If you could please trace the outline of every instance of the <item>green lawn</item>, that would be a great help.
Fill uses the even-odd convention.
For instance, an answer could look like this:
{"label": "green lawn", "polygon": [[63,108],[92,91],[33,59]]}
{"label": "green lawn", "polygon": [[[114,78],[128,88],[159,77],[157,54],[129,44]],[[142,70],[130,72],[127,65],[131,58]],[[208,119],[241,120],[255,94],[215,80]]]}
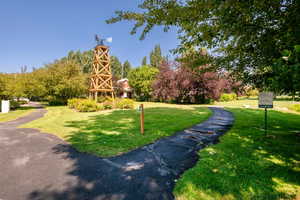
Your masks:
{"label": "green lawn", "polygon": [[208,118],[210,114],[209,108],[199,107],[191,105],[177,105],[157,103],[145,103],[145,135],[140,135],[139,120],[139,113],[135,110],[123,110],[105,111],[94,113],[82,113],[76,112],[65,107],[48,107],[48,112],[45,117],[41,118],[22,127],[37,128],[45,132],[51,133],[67,141],[80,151],[95,154],[101,156],[111,156],[120,154],[131,150],[146,144],[153,142],[159,138],[171,135],[178,131],[185,129]]}
{"label": "green lawn", "polygon": [[26,115],[35,110],[33,109],[35,108],[26,107],[22,107],[24,108],[19,108],[16,110],[11,111],[8,113],[0,113],[0,122],[5,122],[14,120],[18,118]]}
{"label": "green lawn", "polygon": [[220,143],[206,148],[199,153],[200,159],[195,167],[185,172],[182,177],[177,183],[174,192],[178,200],[224,200],[239,199],[243,200],[258,199],[264,200],[283,199],[296,199],[296,194],[299,200],[300,194],[300,115],[275,111],[269,111],[269,136],[265,137],[262,129],[264,112],[261,110],[234,108],[229,108],[236,118],[233,128],[220,139]]}
{"label": "green lawn", "polygon": [[[177,183],[174,192],[177,200],[208,200],[259,199],[263,200],[274,199],[295,199],[297,194],[300,198],[300,114],[289,113],[285,108],[294,103],[290,101],[274,101],[275,108],[269,111],[269,134],[266,138],[263,129],[263,121],[264,113],[262,109],[246,109],[244,105],[250,105],[250,108],[257,108],[257,100],[241,100],[233,102],[218,103],[214,105],[225,106],[234,113],[236,120],[232,129],[220,138],[220,143],[209,147],[199,152],[200,159],[196,166],[184,173]],[[56,135],[67,141],[80,151],[91,153],[102,156],[108,156],[117,155],[131,150],[198,123],[208,118],[210,111],[203,105],[179,105],[159,103],[145,103],[145,135],[139,135],[139,113],[135,110],[123,110],[105,111],[94,113],[79,113],[64,107],[48,107],[48,113],[42,118],[25,125],[26,127],[37,128]]]}
{"label": "green lawn", "polygon": [[[223,102],[217,102],[213,105],[221,106],[230,107],[238,107],[243,108],[247,107],[252,108],[258,108],[258,102],[257,98],[252,98],[250,99],[243,99],[235,101]],[[296,102],[284,100],[278,99],[280,100],[274,100],[274,109],[276,110],[294,112],[290,110],[288,110],[288,107],[294,104],[300,104],[300,102]]]}

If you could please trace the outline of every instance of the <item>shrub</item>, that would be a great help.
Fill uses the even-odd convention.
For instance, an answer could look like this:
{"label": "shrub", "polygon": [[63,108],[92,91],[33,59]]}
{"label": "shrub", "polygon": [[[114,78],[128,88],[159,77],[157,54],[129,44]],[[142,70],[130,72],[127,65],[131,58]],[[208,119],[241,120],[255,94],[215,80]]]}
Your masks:
{"label": "shrub", "polygon": [[223,102],[232,101],[237,99],[237,95],[234,93],[227,94],[225,93],[223,94],[222,94],[219,100],[219,101]]}
{"label": "shrub", "polygon": [[123,109],[133,109],[134,107],[134,101],[130,99],[115,99],[115,101],[112,100],[112,98],[107,98],[105,99],[107,100],[102,103],[96,103],[95,101],[87,99],[79,99],[75,98],[73,99],[69,99],[68,102],[68,107],[72,109],[74,109],[80,112],[92,112],[107,109],[112,109],[116,107],[116,108]]}
{"label": "shrub", "polygon": [[106,109],[113,109],[114,107],[113,101],[112,101],[106,100],[108,101],[103,102],[103,104],[102,104],[105,110]]}
{"label": "shrub", "polygon": [[48,97],[48,102],[49,106],[54,106],[67,105],[67,100],[53,97]]}
{"label": "shrub", "polygon": [[108,100],[108,97],[104,96],[99,96],[97,99],[98,104],[99,103],[102,103]]}
{"label": "shrub", "polygon": [[93,112],[101,110],[103,110],[103,105],[99,104],[92,100],[86,99],[81,99],[77,101],[74,105],[75,105],[75,109],[80,112]]}
{"label": "shrub", "polygon": [[103,105],[95,102],[95,101],[88,99],[83,99],[73,98],[68,100],[68,107],[72,109],[74,109],[80,112],[93,112],[97,111],[102,110],[104,109]]}
{"label": "shrub", "polygon": [[116,108],[123,109],[134,109],[134,101],[130,99],[118,99],[118,101],[117,99],[115,103],[116,107]]}
{"label": "shrub", "polygon": [[105,97],[105,101],[103,103],[104,109],[113,109],[115,107],[114,104],[117,100],[118,101],[117,97],[114,101],[111,97]]}
{"label": "shrub", "polygon": [[298,112],[300,112],[300,104],[295,104],[288,107],[291,111],[292,110]]}
{"label": "shrub", "polygon": [[185,66],[185,64],[165,62],[160,67],[160,71],[152,85],[154,91],[151,93],[153,97],[161,101],[169,102],[182,103],[205,103],[211,99],[214,100],[218,100],[224,91],[231,92],[233,84],[230,83],[233,81],[226,80],[231,78],[225,78],[221,77],[218,73],[211,71],[209,64],[198,67],[197,66],[197,70],[193,70]]}
{"label": "shrub", "polygon": [[20,105],[27,104],[29,102],[25,100],[19,100],[18,102]]}
{"label": "shrub", "polygon": [[20,107],[20,103],[14,100],[10,100],[10,109],[14,110]]}
{"label": "shrub", "polygon": [[76,108],[77,104],[83,99],[72,98],[74,99],[68,99],[68,104],[67,102],[68,107],[72,109]]}
{"label": "shrub", "polygon": [[256,89],[251,89],[247,91],[246,90],[246,95],[247,97],[254,96],[258,96],[259,95],[259,91]]}

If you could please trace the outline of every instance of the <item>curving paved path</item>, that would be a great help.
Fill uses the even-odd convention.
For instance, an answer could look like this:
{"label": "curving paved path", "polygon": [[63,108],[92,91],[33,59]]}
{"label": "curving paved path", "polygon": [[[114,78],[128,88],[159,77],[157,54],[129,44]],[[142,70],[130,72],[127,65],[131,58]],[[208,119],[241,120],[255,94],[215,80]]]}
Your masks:
{"label": "curving paved path", "polygon": [[189,129],[176,133],[171,136],[122,155],[105,159],[95,156],[78,152],[65,142],[50,134],[41,134],[38,130],[16,127],[43,116],[46,111],[43,109],[39,109],[29,115],[10,122],[0,124],[0,200],[61,200],[145,200],[167,200],[174,199],[172,192],[176,179],[186,170],[194,165],[198,159],[197,151],[218,141],[218,137],[227,131],[233,123],[233,117],[231,113],[220,108],[210,108],[214,113],[208,120]]}

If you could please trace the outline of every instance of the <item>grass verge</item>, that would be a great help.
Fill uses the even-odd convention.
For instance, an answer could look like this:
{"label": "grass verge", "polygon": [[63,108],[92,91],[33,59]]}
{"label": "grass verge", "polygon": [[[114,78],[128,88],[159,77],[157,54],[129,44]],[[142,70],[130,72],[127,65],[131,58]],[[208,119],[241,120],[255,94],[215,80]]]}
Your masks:
{"label": "grass verge", "polygon": [[19,108],[17,110],[13,110],[8,113],[0,113],[0,122],[5,122],[14,120],[20,117],[22,117],[28,114],[33,111],[34,111],[34,108],[26,107],[23,107]]}
{"label": "grass verge", "polygon": [[234,126],[230,131],[220,138],[220,143],[206,148],[199,153],[200,159],[195,167],[184,173],[182,177],[177,183],[174,192],[177,200],[226,200],[241,199],[245,200],[256,199],[266,200],[271,199],[294,199],[300,197],[300,115],[275,111],[269,111],[269,130],[267,138],[262,130],[264,113],[262,110],[231,108],[230,111],[233,112],[236,120]]}
{"label": "grass verge", "polygon": [[[228,107],[238,107],[242,108],[247,107],[257,109],[258,107],[258,99],[256,98],[252,98],[254,99],[244,99],[232,101],[224,102],[215,102],[214,106],[215,105],[216,105]],[[288,111],[288,108],[291,106],[299,104],[299,102],[295,102],[286,100],[277,99],[273,101],[274,107],[275,110],[279,110]]]}
{"label": "grass verge", "polygon": [[106,111],[94,113],[81,113],[71,110],[66,107],[48,107],[48,113],[43,117],[21,127],[33,128],[37,128],[44,132],[51,133],[67,141],[80,151],[91,153],[101,156],[111,156],[123,153],[152,142],[162,137],[171,135],[178,131],[182,130],[209,118],[210,112],[208,108],[194,106],[162,104],[145,103],[145,135],[140,135],[139,122],[139,113],[135,110],[120,110]]}

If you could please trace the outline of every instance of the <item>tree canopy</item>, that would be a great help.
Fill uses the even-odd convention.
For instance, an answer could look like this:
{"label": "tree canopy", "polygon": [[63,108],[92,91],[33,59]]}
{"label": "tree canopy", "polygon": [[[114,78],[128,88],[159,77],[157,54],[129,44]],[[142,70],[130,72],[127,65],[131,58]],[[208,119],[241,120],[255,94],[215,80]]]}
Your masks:
{"label": "tree canopy", "polygon": [[129,61],[127,59],[123,64],[122,73],[123,71],[122,76],[122,78],[126,78],[127,77],[129,73],[132,68],[132,67]]}
{"label": "tree canopy", "polygon": [[116,56],[112,56],[110,57],[111,61],[111,67],[112,75],[118,79],[120,79],[122,75],[122,64]]}
{"label": "tree canopy", "polygon": [[[275,89],[273,83],[277,86],[276,90],[282,92],[291,93],[291,88],[298,88],[296,83],[299,82],[299,61],[294,61],[293,70],[290,64],[277,61],[282,58],[282,53],[287,51],[292,52],[295,46],[300,44],[300,0],[254,0],[244,1],[226,0],[222,1],[216,0],[207,1],[199,0],[144,0],[137,6],[141,9],[137,12],[125,11],[116,11],[116,16],[106,21],[109,23],[113,23],[125,20],[136,22],[131,31],[131,35],[137,33],[137,29],[142,28],[142,33],[139,39],[144,39],[154,26],[162,26],[166,32],[173,26],[178,28],[178,37],[182,43],[173,51],[182,55],[193,55],[192,59],[188,58],[186,59],[201,63],[197,58],[202,59],[203,57],[198,57],[193,54],[185,53],[193,49],[198,50],[203,47],[208,49],[211,54],[212,59],[206,60],[217,68],[216,70],[225,70],[230,72],[234,72],[234,75],[245,82],[256,85],[260,89]],[[283,85],[286,78],[287,72],[294,81]],[[200,66],[191,64],[190,67],[195,67]],[[292,89],[296,93],[300,89]]]}
{"label": "tree canopy", "polygon": [[144,56],[142,62],[142,66],[147,65],[147,56]]}
{"label": "tree canopy", "polygon": [[152,85],[159,71],[157,68],[153,67],[145,66],[141,66],[130,71],[130,72],[128,77],[130,86],[134,88],[134,92],[138,100],[150,100],[152,94],[153,88],[152,90]]}
{"label": "tree canopy", "polygon": [[[166,62],[160,67],[160,71],[156,78],[152,86],[154,90],[153,95],[155,98],[161,101],[166,101],[180,103],[207,103],[213,100],[219,100],[220,96],[224,93],[229,93],[233,91],[234,87],[230,80],[232,79],[227,75],[222,75],[218,73],[214,72],[207,71],[206,73],[204,69],[198,71],[203,71],[200,73],[195,73],[192,69],[185,67],[182,63]],[[210,66],[203,66],[200,68],[206,68]],[[239,86],[241,89],[242,87],[240,84]]]}
{"label": "tree canopy", "polygon": [[155,45],[154,49],[150,52],[150,65],[153,67],[159,68],[162,63],[164,59],[162,55],[162,54],[161,50],[160,45]]}
{"label": "tree canopy", "polygon": [[228,0],[222,1],[214,0],[210,1],[196,0],[143,0],[139,7],[143,12],[116,11],[116,16],[106,21],[109,23],[114,23],[123,20],[136,21],[131,33],[136,34],[138,28],[143,27],[143,31],[140,38],[143,39],[146,35],[155,25],[159,25],[163,26],[166,32],[171,26],[175,26],[179,28],[178,32],[181,44],[176,52],[184,51],[191,47],[206,47],[214,51],[218,62],[223,64],[219,66],[242,72],[248,73],[272,64],[274,59],[279,58],[281,50],[290,49],[295,45],[300,43],[300,1],[296,0],[258,0],[242,1]]}

